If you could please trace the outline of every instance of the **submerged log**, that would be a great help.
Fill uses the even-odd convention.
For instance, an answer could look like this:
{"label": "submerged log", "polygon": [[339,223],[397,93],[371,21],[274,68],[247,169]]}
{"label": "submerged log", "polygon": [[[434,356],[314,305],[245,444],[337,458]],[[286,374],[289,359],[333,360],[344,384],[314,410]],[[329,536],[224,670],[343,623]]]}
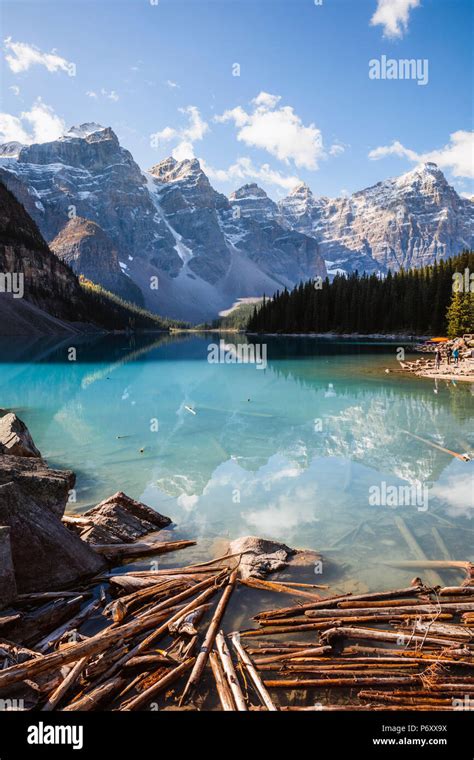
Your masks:
{"label": "submerged log", "polygon": [[474,563],[467,561],[418,559],[416,560],[406,560],[398,561],[396,560],[386,561],[382,564],[392,567],[403,569],[449,569],[462,571],[467,575],[466,580],[473,580],[474,574]]}
{"label": "submerged log", "polygon": [[240,579],[238,583],[253,588],[289,594],[293,596],[300,596],[307,599],[318,600],[322,599],[319,595],[284,585],[271,581],[263,580],[249,576],[250,577]]}
{"label": "submerged log", "polygon": [[[418,560],[426,561],[427,559],[426,555],[413,534],[402,517],[395,515],[394,520],[397,527],[413,554]],[[431,585],[435,586],[439,585],[442,586],[443,582],[439,574],[433,570],[427,569],[426,575]]]}

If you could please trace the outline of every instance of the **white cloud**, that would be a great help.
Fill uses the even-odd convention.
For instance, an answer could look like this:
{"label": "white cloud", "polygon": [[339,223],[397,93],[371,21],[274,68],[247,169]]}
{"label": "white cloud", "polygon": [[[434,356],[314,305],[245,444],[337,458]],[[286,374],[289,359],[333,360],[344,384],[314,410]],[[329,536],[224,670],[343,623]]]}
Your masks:
{"label": "white cloud", "polygon": [[12,86],[10,86],[9,89],[15,96],[19,96],[20,92],[20,88],[18,86],[14,85]]}
{"label": "white cloud", "polygon": [[181,141],[172,151],[172,157],[178,161],[182,161],[187,159],[191,159],[195,158],[194,147],[192,142],[186,141]]}
{"label": "white cloud", "polygon": [[432,496],[446,503],[448,515],[456,517],[463,516],[470,519],[474,518],[473,495],[473,489],[472,476],[455,476],[451,475],[444,483],[438,483],[433,486]]}
{"label": "white cloud", "polygon": [[181,86],[177,83],[171,80],[167,80],[166,82],[167,86],[171,89],[175,89],[180,87]]}
{"label": "white cloud", "polygon": [[321,132],[313,123],[306,127],[291,106],[278,106],[282,97],[262,92],[252,100],[253,110],[249,113],[239,106],[215,117],[215,121],[221,123],[233,121],[237,129],[237,139],[249,146],[263,149],[287,164],[292,160],[297,167],[312,169],[317,169],[319,160],[325,157]]}
{"label": "white cloud", "polygon": [[336,157],[336,156],[340,155],[345,152],[346,146],[341,143],[335,143],[330,146],[330,147],[328,152],[330,156]]}
{"label": "white cloud", "polygon": [[16,141],[24,144],[30,142],[30,137],[25,130],[24,130],[20,120],[12,115],[5,113],[0,113],[0,144]]}
{"label": "white cloud", "polygon": [[281,96],[272,95],[262,90],[257,97],[253,99],[252,103],[253,102],[257,108],[266,109],[274,109],[278,104],[281,99]]}
{"label": "white cloud", "polygon": [[185,493],[181,493],[177,500],[177,504],[181,507],[187,512],[192,512],[196,506],[199,500],[199,496],[195,494],[189,495]]}
{"label": "white cloud", "polygon": [[168,126],[161,130],[151,135],[152,146],[157,147],[162,143],[177,141],[177,145],[172,149],[172,156],[179,161],[194,158],[194,143],[203,139],[204,135],[209,131],[208,123],[203,120],[197,107],[191,105],[178,110],[189,118],[187,126],[178,129]]}
{"label": "white cloud", "polygon": [[86,96],[96,100],[100,97],[105,98],[111,100],[115,102],[119,100],[119,96],[114,89],[109,91],[102,87],[99,92],[91,90],[86,91]]}
{"label": "white cloud", "polygon": [[51,108],[38,98],[29,111],[22,112],[19,117],[4,113],[0,113],[0,142],[17,141],[26,144],[48,142],[56,139],[65,131],[65,123]]}
{"label": "white cloud", "polygon": [[117,101],[119,100],[119,97],[115,90],[108,91],[103,88],[101,90],[101,95],[106,98],[116,102]]}
{"label": "white cloud", "polygon": [[412,150],[406,148],[398,141],[394,141],[390,146],[381,146],[370,151],[368,155],[371,160],[377,160],[392,155],[399,157],[403,157],[415,162],[419,161],[419,154]]}
{"label": "white cloud", "polygon": [[394,39],[403,37],[408,29],[409,18],[411,10],[420,6],[420,0],[377,0],[377,8],[370,22],[372,26],[379,25],[383,27],[383,36]]}
{"label": "white cloud", "polygon": [[255,166],[250,158],[242,157],[226,169],[216,169],[208,165],[203,159],[199,159],[204,172],[206,173],[210,180],[221,182],[240,182],[249,179],[277,186],[289,191],[301,182],[297,176],[287,176],[282,174],[278,171],[274,170],[267,164],[263,164],[259,167]]}
{"label": "white cloud", "polygon": [[382,146],[370,151],[368,155],[371,160],[378,160],[390,156],[405,158],[414,163],[427,162],[433,162],[443,169],[449,169],[455,177],[474,177],[474,131],[458,130],[450,135],[450,142],[442,148],[423,153],[419,153],[402,145],[399,141],[394,141],[390,146]]}
{"label": "white cloud", "polygon": [[254,535],[271,536],[277,538],[289,537],[300,526],[314,524],[318,519],[315,514],[314,505],[316,501],[315,487],[300,487],[296,488],[294,493],[284,493],[277,496],[275,500],[258,509],[245,511],[240,514],[242,518]]}
{"label": "white cloud", "polygon": [[182,135],[193,141],[202,140],[204,135],[209,129],[208,125],[201,117],[198,109],[194,106],[189,106],[180,110],[181,113],[189,115],[189,126],[182,131]]}
{"label": "white cloud", "polygon": [[5,59],[9,67],[13,73],[22,73],[28,70],[33,66],[38,65],[44,66],[49,72],[53,73],[59,71],[64,71],[69,74],[75,70],[75,65],[60,56],[54,50],[50,53],[43,53],[38,48],[27,43],[19,42],[14,42],[10,37],[5,40]]}

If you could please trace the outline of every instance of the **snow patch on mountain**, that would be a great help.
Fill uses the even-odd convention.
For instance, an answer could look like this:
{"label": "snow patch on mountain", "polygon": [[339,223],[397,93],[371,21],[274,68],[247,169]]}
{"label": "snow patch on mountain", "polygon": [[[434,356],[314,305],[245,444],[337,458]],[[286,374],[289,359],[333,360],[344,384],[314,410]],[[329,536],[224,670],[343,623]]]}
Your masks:
{"label": "snow patch on mountain", "polygon": [[80,125],[71,127],[60,139],[66,139],[70,137],[83,139],[97,132],[103,132],[106,128],[94,122],[89,122]]}

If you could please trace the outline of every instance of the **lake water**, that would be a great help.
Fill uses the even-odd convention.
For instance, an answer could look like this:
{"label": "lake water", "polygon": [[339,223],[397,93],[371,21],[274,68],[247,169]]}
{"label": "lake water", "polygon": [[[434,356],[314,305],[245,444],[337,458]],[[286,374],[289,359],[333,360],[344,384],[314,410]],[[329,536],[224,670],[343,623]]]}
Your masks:
{"label": "lake water", "polygon": [[[466,560],[472,557],[473,530],[473,462],[466,463],[430,445],[429,441],[458,453],[474,452],[474,386],[468,383],[437,382],[385,373],[386,368],[397,369],[396,344],[329,341],[306,338],[267,338],[267,369],[250,364],[210,364],[207,346],[220,338],[215,335],[114,337],[28,342],[0,340],[0,407],[13,409],[27,424],[40,450],[51,466],[73,469],[77,475],[77,502],[69,510],[79,512],[120,489],[174,519],[173,536],[198,539],[199,547],[179,554],[179,562],[208,558],[222,551],[225,540],[249,534],[281,540],[291,546],[317,550],[323,554],[323,574],[315,577],[313,568],[305,572],[305,580],[331,584],[331,589],[372,589],[404,584],[423,570],[393,568],[389,563],[416,558],[402,535],[396,518],[401,517],[428,558]],[[463,576],[449,570],[440,576],[446,582],[457,582]],[[75,346],[78,360],[68,362],[68,348]],[[411,486],[409,493],[391,487]],[[226,341],[246,340],[227,335]]]}

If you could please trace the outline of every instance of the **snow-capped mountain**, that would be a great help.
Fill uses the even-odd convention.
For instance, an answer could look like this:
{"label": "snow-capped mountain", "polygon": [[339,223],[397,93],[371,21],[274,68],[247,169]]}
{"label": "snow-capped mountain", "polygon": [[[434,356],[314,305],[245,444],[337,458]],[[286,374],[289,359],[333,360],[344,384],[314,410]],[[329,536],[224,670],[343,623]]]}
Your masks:
{"label": "snow-capped mountain", "polygon": [[423,266],[459,253],[464,248],[472,248],[474,244],[474,204],[470,200],[460,197],[448,183],[441,170],[434,163],[426,163],[399,177],[388,179],[348,197],[332,199],[325,197],[316,198],[305,184],[297,186],[290,195],[279,203],[280,218],[289,228],[298,230],[315,238],[330,271],[337,269],[375,271]]}
{"label": "snow-capped mountain", "polygon": [[[231,201],[214,190],[197,160],[177,162],[173,157],[160,162],[147,173],[141,171],[129,152],[122,147],[112,129],[93,123],[87,123],[71,129],[54,142],[25,146],[17,145],[0,150],[0,165],[5,182],[33,217],[45,238],[60,257],[71,263],[75,270],[129,299],[132,286],[138,286],[143,303],[150,309],[167,316],[195,321],[212,318],[242,297],[260,296],[314,275],[326,275],[326,270],[314,239],[281,226],[278,220],[241,214],[239,208],[246,192],[244,187]],[[257,187],[274,209],[275,204]]]}
{"label": "snow-capped mountain", "polygon": [[73,128],[53,142],[25,146],[15,142],[0,146],[0,171],[2,178],[38,225],[44,237],[59,257],[69,262],[75,271],[162,315],[197,322],[212,318],[241,298],[260,296],[315,276],[342,271],[379,271],[424,265],[474,246],[473,202],[458,195],[434,164],[425,164],[400,177],[382,182],[345,198],[315,197],[307,185],[302,184],[277,205],[257,184],[246,184],[228,197],[215,190],[197,160],[165,159],[144,173],[110,128],[89,122]]}

